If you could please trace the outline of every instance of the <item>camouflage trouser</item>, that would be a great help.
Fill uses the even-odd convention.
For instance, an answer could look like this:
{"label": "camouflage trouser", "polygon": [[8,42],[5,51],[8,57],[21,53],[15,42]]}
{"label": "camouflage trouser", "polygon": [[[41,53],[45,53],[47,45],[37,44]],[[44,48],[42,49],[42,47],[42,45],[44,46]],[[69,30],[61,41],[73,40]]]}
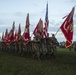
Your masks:
{"label": "camouflage trouser", "polygon": [[18,45],[19,45],[19,48],[18,53],[21,55],[23,52],[23,45],[21,41]]}
{"label": "camouflage trouser", "polygon": [[51,55],[54,59],[56,55],[56,52],[57,48],[55,44],[52,45],[52,51],[51,49],[52,53]]}
{"label": "camouflage trouser", "polygon": [[47,54],[47,48],[45,44],[42,44],[42,49],[43,55]]}
{"label": "camouflage trouser", "polygon": [[76,45],[73,46],[74,51],[76,51]]}
{"label": "camouflage trouser", "polygon": [[34,43],[33,46],[33,57],[34,57],[39,59],[40,57],[40,48],[38,43]]}
{"label": "camouflage trouser", "polygon": [[53,44],[53,51],[55,51],[56,53],[57,48],[56,44]]}
{"label": "camouflage trouser", "polygon": [[56,45],[50,44],[47,45],[47,49],[48,53],[47,51],[47,57],[50,58],[54,58],[55,56],[56,49]]}

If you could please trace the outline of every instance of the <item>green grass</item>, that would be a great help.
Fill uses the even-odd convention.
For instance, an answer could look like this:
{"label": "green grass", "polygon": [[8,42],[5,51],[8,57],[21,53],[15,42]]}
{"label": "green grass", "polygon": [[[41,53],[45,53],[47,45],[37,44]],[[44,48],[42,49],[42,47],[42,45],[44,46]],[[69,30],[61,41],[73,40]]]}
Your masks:
{"label": "green grass", "polygon": [[64,48],[62,49],[58,48],[56,54],[56,59],[48,59],[38,60],[31,57],[21,56],[15,55],[11,53],[7,52],[1,52],[0,50],[0,75],[76,75],[76,52],[72,50],[73,51],[69,51],[69,50]]}

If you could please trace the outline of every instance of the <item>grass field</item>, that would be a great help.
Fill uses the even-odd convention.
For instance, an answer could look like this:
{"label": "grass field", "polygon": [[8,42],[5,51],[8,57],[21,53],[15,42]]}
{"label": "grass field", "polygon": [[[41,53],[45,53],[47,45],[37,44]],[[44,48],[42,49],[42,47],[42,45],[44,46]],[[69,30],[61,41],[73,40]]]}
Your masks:
{"label": "grass field", "polygon": [[73,51],[69,51],[69,50],[64,48],[62,49],[58,48],[56,54],[56,59],[46,59],[38,60],[33,58],[29,56],[30,57],[22,56],[21,56],[7,52],[1,52],[0,50],[0,75],[76,75],[76,52],[72,50]]}

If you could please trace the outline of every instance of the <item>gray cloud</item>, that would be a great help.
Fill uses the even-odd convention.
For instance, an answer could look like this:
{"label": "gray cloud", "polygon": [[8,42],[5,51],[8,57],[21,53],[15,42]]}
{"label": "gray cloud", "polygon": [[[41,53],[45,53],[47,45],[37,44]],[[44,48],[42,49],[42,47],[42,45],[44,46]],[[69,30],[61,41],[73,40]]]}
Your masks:
{"label": "gray cloud", "polygon": [[76,4],[76,0],[69,0],[65,1],[65,3],[72,3]]}
{"label": "gray cloud", "polygon": [[33,6],[38,7],[40,7],[38,5],[34,3]]}
{"label": "gray cloud", "polygon": [[70,2],[75,3],[76,3],[76,0],[70,0]]}
{"label": "gray cloud", "polygon": [[17,12],[13,13],[13,16],[22,17],[22,16],[26,16],[27,13],[23,12]]}

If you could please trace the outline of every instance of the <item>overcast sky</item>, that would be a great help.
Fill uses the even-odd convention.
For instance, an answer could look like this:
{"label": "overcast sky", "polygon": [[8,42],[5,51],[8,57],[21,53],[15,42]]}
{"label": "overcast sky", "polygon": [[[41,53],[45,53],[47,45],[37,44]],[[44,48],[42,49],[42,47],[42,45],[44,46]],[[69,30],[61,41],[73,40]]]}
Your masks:
{"label": "overcast sky", "polygon": [[[18,28],[19,23],[21,23],[21,29],[23,33],[25,25],[25,24],[27,13],[29,13],[30,23],[30,29],[31,33],[32,33],[40,18],[43,20],[44,23],[45,19],[46,5],[47,1],[48,1],[48,10],[49,26],[49,32],[51,37],[51,33],[56,33],[59,28],[63,22],[64,20],[61,18],[63,17],[68,14],[69,14],[73,6],[74,8],[74,5],[76,9],[76,0],[5,0],[0,0],[0,37],[4,31],[5,33],[6,27],[9,31],[11,29],[13,21],[15,21],[16,25],[15,23],[15,30],[19,29]],[[62,33],[60,29],[59,31],[56,36],[56,37],[58,40],[59,41],[65,41],[65,38]],[[76,11],[75,9],[74,16],[74,32],[73,41],[76,41]]]}

